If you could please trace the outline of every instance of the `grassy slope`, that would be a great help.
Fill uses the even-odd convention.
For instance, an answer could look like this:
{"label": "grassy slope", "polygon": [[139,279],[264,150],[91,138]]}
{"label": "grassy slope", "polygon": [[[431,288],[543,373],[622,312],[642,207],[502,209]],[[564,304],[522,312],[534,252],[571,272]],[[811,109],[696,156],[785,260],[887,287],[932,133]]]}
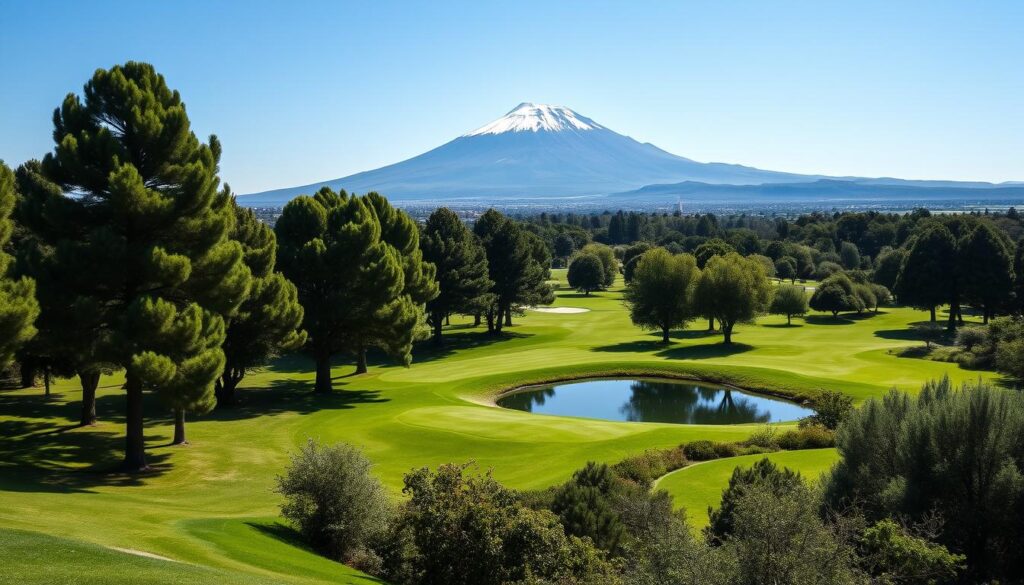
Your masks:
{"label": "grassy slope", "polygon": [[835,449],[817,449],[813,450],[777,452],[765,455],[752,455],[722,459],[699,463],[666,475],[656,483],[655,489],[668,491],[673,496],[676,507],[685,509],[691,524],[696,528],[702,528],[708,524],[708,506],[717,506],[721,499],[721,495],[736,467],[746,468],[763,458],[767,457],[778,465],[798,471],[806,478],[815,480],[822,474],[829,470],[838,459],[838,454]]}
{"label": "grassy slope", "polygon": [[[942,363],[894,357],[886,351],[914,343],[906,327],[924,314],[897,308],[871,317],[836,321],[816,315],[790,329],[779,316],[738,328],[732,349],[720,345],[718,336],[707,337],[699,323],[679,334],[669,348],[631,326],[617,290],[588,297],[562,290],[555,306],[582,306],[592,311],[580,314],[527,314],[501,342],[456,323],[444,350],[421,349],[409,370],[380,362],[367,375],[347,378],[352,366],[341,363],[336,370],[336,393],[322,398],[311,395],[312,366],[301,358],[289,358],[244,381],[241,406],[189,422],[190,447],[168,447],[171,427],[154,399],[147,436],[153,473],[144,477],[123,477],[104,473],[121,457],[123,396],[118,378],[105,379],[98,402],[100,425],[76,430],[78,392],[73,381],[57,383],[54,397],[46,401],[39,390],[0,392],[0,527],[34,531],[101,545],[141,550],[213,569],[282,582],[319,583],[349,574],[348,582],[361,582],[355,573],[288,544],[287,534],[273,526],[279,500],[272,490],[275,475],[286,465],[288,453],[307,437],[359,444],[376,463],[376,471],[397,496],[403,473],[416,466],[473,460],[513,487],[536,489],[562,480],[588,460],[613,461],[648,448],[669,446],[695,438],[741,440],[754,426],[690,426],[599,421],[533,415],[488,406],[493,395],[515,384],[604,372],[692,375],[795,395],[810,395],[820,388],[837,388],[860,399],[881,393],[893,385],[913,391],[924,380],[948,373],[957,380],[979,376]],[[33,576],[37,565],[0,547],[0,563]]]}

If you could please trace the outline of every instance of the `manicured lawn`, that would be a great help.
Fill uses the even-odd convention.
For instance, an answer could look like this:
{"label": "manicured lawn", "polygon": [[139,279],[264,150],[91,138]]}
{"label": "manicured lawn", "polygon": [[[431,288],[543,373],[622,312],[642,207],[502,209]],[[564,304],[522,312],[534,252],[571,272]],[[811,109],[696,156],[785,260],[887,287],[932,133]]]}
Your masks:
{"label": "manicured lawn", "polygon": [[786,467],[800,472],[803,477],[810,480],[817,480],[820,475],[828,471],[838,460],[838,452],[834,449],[816,449],[812,450],[776,452],[764,455],[751,455],[701,462],[666,475],[656,484],[654,489],[665,490],[673,496],[676,507],[685,509],[691,525],[695,528],[702,528],[708,524],[708,506],[717,507],[721,499],[721,495],[736,467],[746,468],[766,457],[781,467]]}
{"label": "manicured lawn", "polygon": [[[118,582],[103,578],[142,563],[154,576],[139,583],[190,583],[179,565],[117,552],[110,547],[144,551],[183,562],[197,571],[229,572],[234,580],[213,579],[220,582],[363,583],[356,573],[294,545],[294,536],[275,524],[280,498],[273,492],[274,478],[287,463],[289,452],[309,436],[325,442],[347,441],[361,446],[376,465],[375,471],[398,498],[403,474],[413,467],[474,460],[481,469],[492,468],[497,479],[517,488],[541,488],[563,480],[589,460],[612,462],[649,448],[666,447],[697,438],[739,441],[757,426],[696,426],[600,421],[536,415],[493,407],[493,396],[518,384],[597,374],[634,374],[692,376],[795,396],[811,396],[824,388],[842,390],[859,400],[885,392],[891,385],[915,391],[922,381],[948,373],[956,380],[976,380],[980,375],[945,363],[896,357],[889,350],[917,343],[907,325],[927,317],[924,313],[895,307],[876,315],[837,319],[815,315],[786,327],[784,317],[768,316],[754,325],[738,326],[733,347],[721,346],[719,336],[705,334],[701,321],[678,333],[669,347],[631,326],[618,289],[586,297],[563,289],[555,305],[590,309],[577,314],[527,313],[498,341],[462,321],[453,321],[445,349],[420,348],[408,370],[380,359],[365,376],[351,377],[351,363],[339,362],[332,396],[312,396],[312,364],[301,357],[288,357],[243,381],[240,406],[189,420],[190,447],[170,447],[170,421],[155,399],[148,399],[147,443],[154,472],[138,478],[107,473],[121,456],[123,394],[118,376],[103,380],[98,402],[99,425],[75,429],[79,395],[75,381],[59,381],[50,400],[38,389],[0,392],[0,528],[31,532],[4,532],[0,563],[13,582],[38,582],[63,551],[84,550],[67,566],[69,576],[97,575],[76,580],[53,574],[52,582]],[[25,547],[39,554],[14,554]]]}

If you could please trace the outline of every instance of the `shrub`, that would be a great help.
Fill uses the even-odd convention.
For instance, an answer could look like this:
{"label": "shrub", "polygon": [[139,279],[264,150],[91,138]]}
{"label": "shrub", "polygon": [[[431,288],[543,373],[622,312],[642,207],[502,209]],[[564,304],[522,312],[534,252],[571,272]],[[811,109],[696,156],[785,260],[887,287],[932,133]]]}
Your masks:
{"label": "shrub", "polygon": [[281,508],[283,516],[296,526],[305,539],[313,546],[331,558],[347,560],[366,548],[368,541],[384,530],[391,512],[385,491],[380,482],[370,473],[371,463],[357,448],[344,443],[323,447],[310,438],[292,460],[284,475],[277,478],[277,491],[287,499]]}
{"label": "shrub", "polygon": [[817,311],[830,312],[835,316],[844,311],[862,311],[865,307],[863,299],[857,293],[856,286],[847,275],[840,272],[830,276],[823,280],[812,295],[809,304],[811,308]]}
{"label": "shrub", "polygon": [[985,328],[979,327],[963,327],[958,330],[956,338],[956,344],[968,351],[973,351],[975,347],[984,344],[986,340],[986,332]]}
{"label": "shrub", "polygon": [[657,450],[649,450],[640,455],[630,457],[614,465],[612,469],[620,477],[648,487],[658,478],[670,472],[685,467],[686,459],[682,449],[677,447],[673,449]]}
{"label": "shrub", "polygon": [[607,465],[590,462],[585,467],[575,472],[572,479],[556,492],[552,506],[552,510],[559,518],[567,533],[580,537],[589,537],[599,548],[609,551],[615,551],[625,531],[617,512],[613,507],[610,498],[616,477]]}
{"label": "shrub", "polygon": [[780,448],[786,450],[795,450],[825,448],[830,448],[835,446],[835,433],[823,426],[817,425],[807,425],[794,430],[790,430],[780,435],[778,440]]}
{"label": "shrub", "polygon": [[814,401],[813,406],[815,414],[801,420],[801,427],[806,423],[820,425],[831,430],[835,430],[854,408],[852,398],[840,392],[832,391],[822,391]]}
{"label": "shrub", "polygon": [[686,459],[694,461],[704,461],[727,457],[733,457],[738,455],[739,449],[735,444],[717,442],[706,440],[696,440],[683,445],[682,449]]}
{"label": "shrub", "polygon": [[796,489],[802,482],[800,474],[787,468],[780,468],[768,458],[763,458],[748,468],[735,467],[726,488],[722,493],[722,498],[718,509],[708,508],[709,524],[704,533],[710,542],[719,544],[733,533],[735,507],[740,498],[754,486],[766,486],[778,495]]}
{"label": "shrub", "polygon": [[764,425],[744,441],[742,445],[759,447],[767,449],[778,449],[778,431],[776,427],[769,425]]}
{"label": "shrub", "polygon": [[909,533],[901,526],[891,519],[884,519],[864,530],[860,538],[859,546],[862,563],[870,574],[880,583],[938,583],[953,582],[963,567],[965,556],[951,553],[945,547]]}

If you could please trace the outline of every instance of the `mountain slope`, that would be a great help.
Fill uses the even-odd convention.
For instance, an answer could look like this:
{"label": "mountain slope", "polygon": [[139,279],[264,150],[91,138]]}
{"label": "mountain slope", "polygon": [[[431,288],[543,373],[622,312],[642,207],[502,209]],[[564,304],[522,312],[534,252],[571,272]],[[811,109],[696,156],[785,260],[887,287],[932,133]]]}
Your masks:
{"label": "mountain slope", "polygon": [[248,205],[282,203],[299,194],[309,194],[324,184],[354,192],[379,191],[394,199],[541,197],[603,194],[639,188],[645,185],[689,180],[715,184],[752,184],[811,181],[821,177],[769,171],[738,165],[696,162],[617,133],[565,107],[522,103],[501,118],[416,157],[391,165],[341,178],[246,196],[241,201]]}

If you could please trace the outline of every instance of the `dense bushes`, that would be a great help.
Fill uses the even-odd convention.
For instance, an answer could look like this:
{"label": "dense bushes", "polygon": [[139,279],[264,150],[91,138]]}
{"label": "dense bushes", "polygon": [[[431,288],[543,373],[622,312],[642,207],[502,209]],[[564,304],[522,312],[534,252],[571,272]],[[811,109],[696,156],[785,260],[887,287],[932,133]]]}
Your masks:
{"label": "dense bushes", "polygon": [[956,388],[947,380],[927,384],[916,398],[894,391],[881,399],[869,400],[840,427],[836,441],[843,458],[827,481],[828,501],[834,506],[861,505],[869,519],[902,518],[918,523],[938,516],[942,520],[936,539],[955,552],[964,554],[974,582],[995,578],[1011,581],[1024,577],[1024,552],[1019,545],[1024,534],[1024,398],[1019,394],[979,383]]}

